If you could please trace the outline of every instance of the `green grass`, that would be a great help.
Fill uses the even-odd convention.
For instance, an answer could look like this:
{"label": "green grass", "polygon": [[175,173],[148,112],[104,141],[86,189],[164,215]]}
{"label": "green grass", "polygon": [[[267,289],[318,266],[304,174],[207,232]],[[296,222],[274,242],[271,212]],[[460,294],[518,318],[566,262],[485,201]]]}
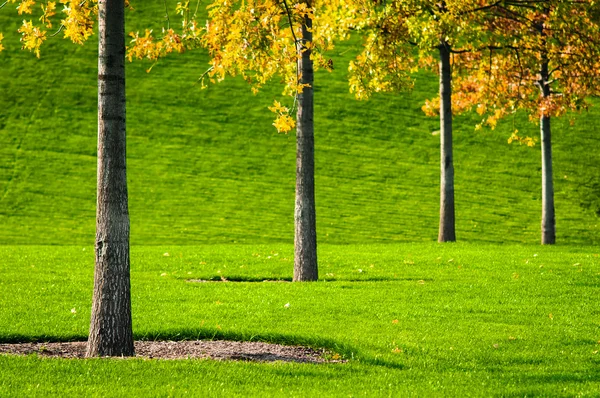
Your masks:
{"label": "green grass", "polygon": [[[279,244],[256,246],[212,245],[204,247],[134,247],[132,254],[132,284],[134,333],[140,339],[166,338],[171,339],[220,338],[270,341],[332,348],[351,362],[327,365],[216,363],[211,361],[107,360],[71,360],[1,357],[0,391],[90,395],[179,395],[185,393],[224,395],[401,395],[508,396],[512,395],[595,396],[600,388],[599,321],[597,298],[600,276],[598,251],[591,248],[565,248],[423,243],[415,244],[325,246],[321,248],[321,272],[332,280],[306,284],[265,282],[191,283],[185,280],[221,276],[247,281],[291,277],[291,245]],[[91,305],[92,259],[91,247],[5,246],[0,251],[5,265],[0,273],[0,340],[4,342],[35,340],[86,340]]]}
{"label": "green grass", "polygon": [[[128,166],[133,244],[155,245],[178,244],[292,242],[295,171],[295,140],[293,135],[279,135],[271,125],[274,115],[266,109],[283,89],[275,83],[254,97],[247,84],[236,78],[201,91],[195,81],[207,69],[207,57],[201,50],[162,61],[147,75],[148,63],[128,64]],[[39,61],[29,52],[20,51],[16,29],[20,19],[5,7],[0,14],[0,25],[5,33],[7,50],[0,54],[0,220],[0,244],[87,244],[93,240],[95,223],[96,65],[94,42],[80,48],[57,38],[49,41]],[[431,134],[440,128],[435,118],[426,118],[420,108],[426,98],[435,95],[437,80],[433,75],[419,74],[413,93],[378,96],[365,103],[354,100],[344,79],[351,51],[343,44],[331,54],[337,69],[332,73],[318,73],[316,79],[316,191],[319,241],[336,244],[432,241],[437,237],[439,206],[439,137]],[[474,132],[475,116],[469,115],[456,118],[455,135],[457,238],[464,242],[538,243],[540,236],[541,192],[540,149],[506,144],[514,123],[523,135],[538,136],[536,125],[521,117],[505,121],[497,131]],[[600,118],[598,107],[580,116],[572,127],[566,118],[554,122],[557,242],[572,244],[599,244],[600,229],[596,213],[600,207],[598,134],[595,130]],[[163,3],[158,2],[129,13],[130,30],[161,23]]]}
{"label": "green grass", "polygon": [[[537,136],[537,127],[521,116],[506,121],[495,131],[474,132],[475,117],[469,114],[455,119],[456,194],[458,244],[437,245],[439,160],[438,123],[422,114],[421,103],[436,93],[436,77],[419,73],[413,93],[378,96],[367,102],[356,102],[348,92],[345,63],[352,55],[347,44],[332,53],[336,71],[316,75],[316,178],[320,281],[308,284],[261,282],[266,279],[292,279],[295,137],[275,133],[267,106],[280,97],[281,87],[274,84],[256,96],[237,78],[201,91],[195,82],[207,67],[207,55],[200,51],[163,60],[147,75],[145,63],[128,64],[128,169],[132,231],[132,279],[134,331],[138,339],[219,338],[266,341],[327,347],[350,359],[346,364],[313,365],[194,361],[120,360],[69,360],[0,356],[0,396],[282,395],[289,396],[346,395],[443,396],[597,396],[600,389],[598,288],[599,278],[600,155],[597,132],[600,109],[575,116],[575,125],[560,119],[553,124],[558,246],[539,248],[540,188],[540,150],[505,143],[514,125],[524,135]],[[7,8],[0,11],[0,25],[7,49],[0,59],[0,342],[86,340],[91,306],[95,210],[96,80],[95,43],[78,48],[57,38],[49,41],[40,60],[18,49],[17,27],[21,18]],[[161,25],[163,2],[155,2],[129,13],[129,30]],[[191,283],[187,279],[221,279],[239,282]]]}

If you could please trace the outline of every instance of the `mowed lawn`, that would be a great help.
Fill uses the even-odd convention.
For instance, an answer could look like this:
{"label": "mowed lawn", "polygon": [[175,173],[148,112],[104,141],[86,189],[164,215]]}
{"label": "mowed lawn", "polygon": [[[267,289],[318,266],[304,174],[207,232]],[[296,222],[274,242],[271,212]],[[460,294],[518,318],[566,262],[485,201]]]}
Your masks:
{"label": "mowed lawn", "polygon": [[[284,244],[141,247],[134,247],[132,277],[134,331],[138,339],[194,339],[219,338],[268,341],[326,347],[349,359],[347,363],[322,365],[278,363],[263,364],[198,360],[67,360],[0,356],[0,391],[8,395],[193,395],[349,395],[558,396],[596,396],[600,388],[600,343],[598,297],[600,270],[597,249],[420,243],[412,244],[325,246],[320,249],[322,280],[314,283],[262,282],[266,279],[291,279],[293,247]],[[3,264],[0,274],[0,340],[4,342],[86,340],[91,299],[93,251],[88,247],[7,246],[0,248]],[[186,280],[222,277],[238,281],[195,283]]]}
{"label": "mowed lawn", "polygon": [[[128,171],[133,245],[292,242],[295,171],[295,136],[278,134],[272,124],[275,115],[267,109],[276,99],[291,106],[293,100],[281,97],[282,86],[275,81],[255,97],[242,79],[231,79],[202,91],[196,81],[208,67],[207,55],[201,50],[160,61],[148,75],[149,62],[127,64]],[[0,54],[0,227],[0,244],[86,245],[94,239],[95,211],[97,72],[96,46],[93,40],[81,48],[57,37],[45,45],[40,61],[20,47],[16,31],[22,18],[3,8],[0,17],[6,50]],[[317,72],[315,83],[315,135],[317,222],[320,242],[337,244],[433,241],[437,238],[439,197],[439,122],[422,114],[421,105],[436,94],[437,77],[424,72],[415,76],[415,89],[409,93],[376,96],[368,101],[356,101],[347,89],[347,65],[356,49],[346,42],[331,53],[335,72]],[[504,120],[497,130],[475,130],[478,116],[469,114],[455,118],[455,139],[457,236],[460,241],[499,243],[536,243],[540,241],[541,183],[540,145],[530,148],[506,142],[514,128],[523,136],[538,136],[538,127],[523,115]],[[600,106],[589,112],[553,120],[557,239],[562,244],[600,244],[600,202],[599,143]],[[163,2],[129,11],[129,30],[160,25],[164,17]]]}
{"label": "mowed lawn", "polygon": [[[412,93],[378,96],[367,102],[356,102],[347,89],[346,66],[354,51],[349,43],[332,52],[335,70],[316,74],[316,177],[320,280],[314,283],[262,282],[266,280],[292,280],[295,136],[276,134],[267,106],[282,96],[276,82],[254,97],[239,78],[201,90],[196,81],[207,68],[207,54],[199,51],[163,60],[147,75],[148,63],[128,64],[128,169],[132,234],[132,289],[134,332],[138,339],[215,339],[258,340],[328,348],[348,361],[340,364],[310,364],[101,359],[69,360],[0,356],[0,396],[246,396],[250,395],[289,396],[597,396],[600,389],[599,233],[600,195],[599,108],[553,122],[558,246],[540,248],[540,149],[506,144],[511,131],[537,137],[537,127],[522,114],[504,121],[497,130],[475,131],[476,115],[457,116],[455,124],[457,244],[437,244],[439,164],[438,121],[422,115],[422,102],[436,94],[436,76],[420,72]],[[22,19],[6,8],[0,11],[0,29],[6,36],[0,62],[0,342],[86,340],[92,295],[96,155],[96,45],[74,46],[56,38],[49,40],[40,60],[21,50],[15,31]],[[161,26],[164,3],[134,4],[137,9],[129,13],[128,30]],[[193,283],[189,279],[221,280],[222,276],[230,282]]]}

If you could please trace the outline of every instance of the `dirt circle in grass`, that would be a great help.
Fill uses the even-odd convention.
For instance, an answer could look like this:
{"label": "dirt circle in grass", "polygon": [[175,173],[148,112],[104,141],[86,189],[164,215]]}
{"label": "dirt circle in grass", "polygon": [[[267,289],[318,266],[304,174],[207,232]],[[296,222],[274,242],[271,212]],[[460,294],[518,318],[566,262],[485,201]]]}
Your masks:
{"label": "dirt circle in grass", "polygon": [[[135,341],[136,357],[150,359],[200,359],[233,360],[265,362],[281,361],[286,362],[311,363],[343,362],[327,358],[339,358],[339,355],[333,355],[324,350],[316,350],[308,347],[298,346],[288,346],[259,342],[217,341]],[[24,343],[0,344],[0,354],[8,354],[25,355],[36,354],[42,357],[67,358],[85,358],[86,342],[60,342],[58,343]]]}

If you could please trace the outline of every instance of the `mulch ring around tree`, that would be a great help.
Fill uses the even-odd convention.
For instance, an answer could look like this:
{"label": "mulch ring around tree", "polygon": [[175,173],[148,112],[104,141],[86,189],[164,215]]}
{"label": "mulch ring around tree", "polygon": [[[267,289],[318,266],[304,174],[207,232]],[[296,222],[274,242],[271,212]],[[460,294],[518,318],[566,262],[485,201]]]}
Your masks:
{"label": "mulch ring around tree", "polygon": [[[281,361],[286,362],[309,363],[334,363],[347,362],[339,359],[339,355],[330,353],[325,350],[318,350],[307,347],[297,346],[287,346],[260,342],[216,341],[199,341],[136,341],[134,345],[137,358],[154,359],[204,359],[267,362]],[[24,343],[0,344],[0,354],[6,354],[25,355],[36,354],[41,357],[64,358],[85,358],[86,342],[60,342],[58,343]]]}

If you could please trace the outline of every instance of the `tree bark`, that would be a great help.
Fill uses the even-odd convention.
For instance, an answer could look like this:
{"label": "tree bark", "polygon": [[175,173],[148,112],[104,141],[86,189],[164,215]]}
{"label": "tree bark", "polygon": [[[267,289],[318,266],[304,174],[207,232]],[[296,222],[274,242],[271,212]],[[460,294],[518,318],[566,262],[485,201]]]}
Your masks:
{"label": "tree bark", "polygon": [[439,68],[440,80],[439,84],[440,94],[440,155],[441,161],[440,166],[440,216],[438,242],[456,241],[455,229],[454,175],[452,137],[452,108],[451,99],[452,94],[451,83],[452,75],[450,59],[450,49],[448,43],[442,40],[439,47],[440,59]]}
{"label": "tree bark", "polygon": [[124,15],[124,0],[99,0],[98,124],[97,210],[95,251],[96,255],[93,300],[90,331],[86,352],[87,357],[104,356],[134,356],[131,310],[130,283],[129,227],[128,199],[126,171],[125,42]]}
{"label": "tree bark", "polygon": [[[551,130],[551,118],[543,110],[540,119],[540,130],[542,146],[541,150],[542,158],[542,211],[541,230],[542,234],[541,239],[541,244],[554,244],[556,239],[555,213],[553,180],[552,161]],[[547,57],[543,56],[540,74],[540,83],[541,94],[545,99],[551,95],[549,83],[549,67]]]}
{"label": "tree bark", "polygon": [[[311,50],[305,45],[312,42],[312,20],[307,16],[302,27],[302,34],[301,43],[297,43],[298,53],[298,70],[301,77],[300,84],[308,84],[297,97],[297,144],[296,179],[295,210],[295,236],[294,281],[313,281],[318,279],[316,225],[315,197],[314,186],[314,139],[313,62],[310,58]],[[306,4],[311,7],[311,1]]]}

